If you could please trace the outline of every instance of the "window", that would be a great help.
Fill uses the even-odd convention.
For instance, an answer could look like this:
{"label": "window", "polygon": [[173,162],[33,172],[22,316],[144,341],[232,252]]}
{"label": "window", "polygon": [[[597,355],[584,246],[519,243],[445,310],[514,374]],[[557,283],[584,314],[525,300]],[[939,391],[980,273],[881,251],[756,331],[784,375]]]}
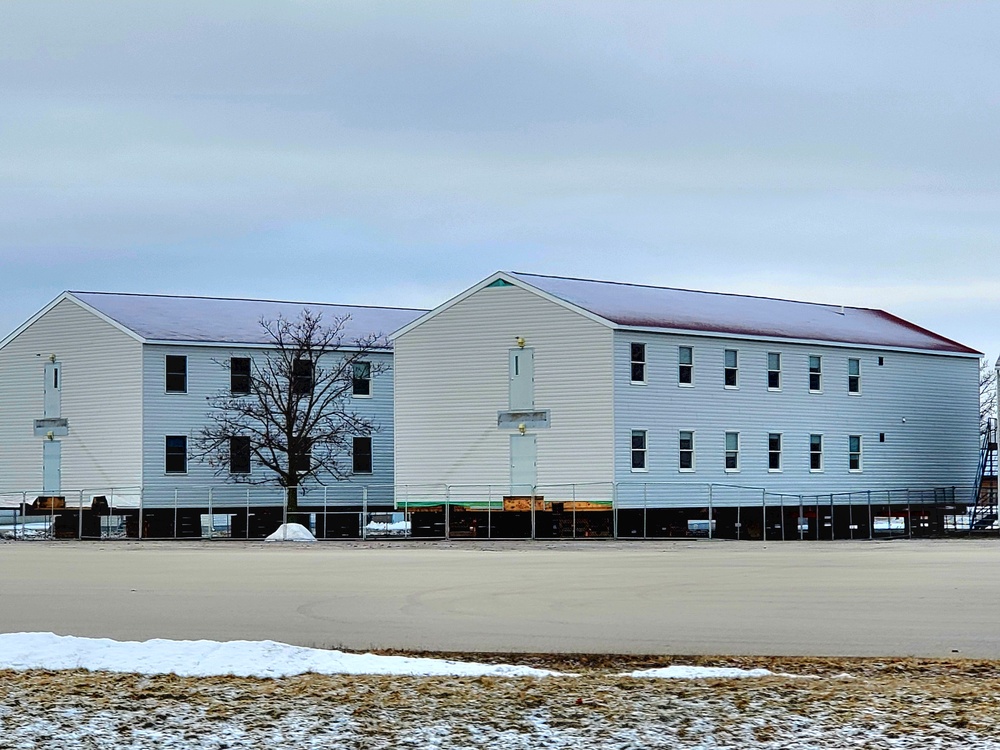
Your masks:
{"label": "window", "polygon": [[166,436],[165,441],[165,473],[182,474],[186,473],[186,461],[187,457],[186,452],[187,440],[187,436]]}
{"label": "window", "polygon": [[354,396],[367,397],[371,396],[371,362],[355,362],[352,366],[352,392]]}
{"label": "window", "polygon": [[738,354],[737,350],[731,349],[726,349],[724,353],[724,386],[728,388],[736,388],[738,384],[737,378],[738,374]]}
{"label": "window", "polygon": [[169,355],[165,357],[165,391],[169,393],[187,393],[187,360],[186,356],[173,356]]}
{"label": "window", "polygon": [[821,434],[812,434],[809,439],[810,451],[810,471],[822,471],[823,465],[822,458],[823,454],[822,447],[823,440]]}
{"label": "window", "polygon": [[820,392],[822,389],[822,362],[820,356],[812,355],[809,358],[809,390],[812,392]]}
{"label": "window", "polygon": [[739,432],[725,432],[725,471],[739,471]]}
{"label": "window", "polygon": [[781,455],[782,435],[779,433],[769,433],[768,438],[768,471],[781,471]]}
{"label": "window", "polygon": [[851,435],[849,438],[849,470],[853,472],[860,472],[862,469],[862,436],[858,435]]}
{"label": "window", "polygon": [[301,358],[294,361],[293,366],[291,389],[293,394],[298,395],[302,395],[311,393],[314,383],[314,365],[312,360]]}
{"label": "window", "polygon": [[884,366],[884,358],[883,356],[879,356],[878,359],[878,366]]}
{"label": "window", "polygon": [[630,377],[632,383],[646,383],[646,348],[645,344],[637,343],[631,343],[630,347],[631,351],[631,373]]}
{"label": "window", "polygon": [[373,470],[372,437],[353,437],[353,472],[357,474],[371,474]]}
{"label": "window", "polygon": [[647,442],[646,438],[647,434],[645,430],[633,430],[631,433],[631,467],[632,471],[647,471],[647,465],[646,456],[647,448]]}
{"label": "window", "polygon": [[861,394],[860,368],[860,359],[848,359],[848,392],[851,394]]}
{"label": "window", "polygon": [[312,469],[311,450],[311,445],[305,444],[299,448],[290,461],[292,467],[295,471],[303,473],[308,472]]}
{"label": "window", "polygon": [[781,386],[781,353],[771,353],[767,354],[767,386],[769,390],[780,390]]}
{"label": "window", "polygon": [[689,346],[680,346],[678,352],[679,358],[678,381],[680,385],[693,385],[693,348]]}
{"label": "window", "polygon": [[694,432],[690,431],[681,431],[679,434],[679,471],[694,471]]}
{"label": "window", "polygon": [[250,392],[251,372],[251,362],[250,358],[235,358],[230,358],[231,393],[235,395],[247,394]]}
{"label": "window", "polygon": [[249,437],[243,436],[233,436],[229,438],[230,454],[230,474],[247,474],[251,473],[251,442]]}

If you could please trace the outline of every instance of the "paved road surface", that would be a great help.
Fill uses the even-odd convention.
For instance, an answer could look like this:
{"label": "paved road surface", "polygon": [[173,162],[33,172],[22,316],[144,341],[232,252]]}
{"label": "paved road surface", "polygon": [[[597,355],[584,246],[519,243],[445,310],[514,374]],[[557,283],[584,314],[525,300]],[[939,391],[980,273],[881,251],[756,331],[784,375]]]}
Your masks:
{"label": "paved road surface", "polygon": [[447,543],[319,543],[314,545],[229,542],[0,542],[0,632],[41,631],[122,639],[267,639],[318,647],[427,649],[431,650],[796,655],[908,655],[1000,658],[1000,540],[769,543],[703,542]]}

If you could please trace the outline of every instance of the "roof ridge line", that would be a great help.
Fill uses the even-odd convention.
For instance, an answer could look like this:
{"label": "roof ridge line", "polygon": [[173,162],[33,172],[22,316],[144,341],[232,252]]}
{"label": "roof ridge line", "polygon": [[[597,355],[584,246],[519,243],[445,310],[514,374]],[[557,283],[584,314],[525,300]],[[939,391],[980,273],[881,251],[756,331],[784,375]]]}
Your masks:
{"label": "roof ridge line", "polygon": [[426,312],[427,308],[417,308],[343,303],[321,302],[308,302],[292,300],[234,297],[221,297],[202,295],[182,295],[154,293],[111,292],[101,291],[66,290],[66,293],[74,295],[93,295],[139,297],[150,297],[162,299],[190,299],[220,301],[257,302],[298,305],[318,305],[338,307],[349,307],[367,309],[392,310],[400,310],[418,312]]}

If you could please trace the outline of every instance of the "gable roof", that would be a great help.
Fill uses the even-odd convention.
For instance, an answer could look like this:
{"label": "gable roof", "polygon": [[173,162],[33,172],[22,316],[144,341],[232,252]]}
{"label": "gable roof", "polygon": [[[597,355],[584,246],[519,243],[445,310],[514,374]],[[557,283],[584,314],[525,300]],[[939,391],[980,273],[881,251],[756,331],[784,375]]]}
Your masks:
{"label": "gable roof", "polygon": [[498,272],[392,334],[396,338],[480,290],[493,285],[508,283],[533,292],[612,328],[675,332],[757,339],[823,343],[979,356],[980,352],[881,310],[795,301],[782,299],[533,274],[520,272]]}
{"label": "gable roof", "polygon": [[260,326],[260,320],[294,319],[305,309],[322,314],[327,323],[344,316],[350,316],[344,325],[343,338],[345,345],[356,339],[372,335],[386,335],[417,318],[426,311],[415,309],[241,299],[71,291],[62,296],[73,299],[100,316],[145,342],[266,345],[271,342]]}
{"label": "gable roof", "polygon": [[619,327],[712,333],[745,337],[777,338],[979,355],[977,351],[881,310],[795,301],[781,299],[569,278],[514,272],[511,276],[564,301],[598,316]]}

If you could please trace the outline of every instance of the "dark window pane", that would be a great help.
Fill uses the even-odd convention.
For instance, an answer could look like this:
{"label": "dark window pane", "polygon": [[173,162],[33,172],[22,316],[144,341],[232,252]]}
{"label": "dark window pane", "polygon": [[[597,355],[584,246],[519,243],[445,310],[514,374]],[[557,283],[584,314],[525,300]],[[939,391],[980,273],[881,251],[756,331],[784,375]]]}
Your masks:
{"label": "dark window pane", "polygon": [[293,364],[292,389],[293,394],[301,395],[310,393],[312,391],[314,382],[314,366],[312,361],[308,359],[296,359]]}
{"label": "dark window pane", "polygon": [[367,362],[358,362],[353,364],[352,385],[353,395],[360,396],[371,396],[371,365]]}
{"label": "dark window pane", "polygon": [[768,371],[768,388],[772,389],[776,389],[780,388],[780,372],[776,371]]}
{"label": "dark window pane", "polygon": [[810,390],[815,391],[819,391],[821,388],[821,380],[819,374],[810,374],[809,379],[809,386]]}
{"label": "dark window pane", "polygon": [[727,452],[725,459],[725,469],[738,469],[737,458],[737,454],[735,453]]}
{"label": "dark window pane", "polygon": [[165,361],[165,390],[168,392],[178,392],[182,393],[187,391],[187,360],[186,356],[166,356]]}
{"label": "dark window pane", "polygon": [[353,469],[354,473],[372,473],[372,439],[369,437],[355,437],[353,440]]}
{"label": "dark window pane", "polygon": [[737,371],[734,369],[725,369],[725,385],[729,387],[735,387],[737,384]]}
{"label": "dark window pane", "polygon": [[681,364],[679,371],[679,382],[683,384],[691,384],[692,382],[693,369],[691,365],[685,365]]}
{"label": "dark window pane", "polygon": [[165,440],[165,473],[186,473],[186,436],[167,436]]}
{"label": "dark window pane", "polygon": [[245,436],[234,436],[230,438],[230,473],[235,474],[248,474],[251,470],[251,449],[250,438]]}
{"label": "dark window pane", "polygon": [[631,343],[631,360],[634,362],[645,362],[645,344],[637,343]]}
{"label": "dark window pane", "polygon": [[231,392],[234,394],[246,394],[250,392],[250,384],[251,362],[250,358],[231,358],[230,362],[231,384]]}
{"label": "dark window pane", "polygon": [[631,365],[631,378],[632,382],[645,382],[645,364],[634,362]]}

